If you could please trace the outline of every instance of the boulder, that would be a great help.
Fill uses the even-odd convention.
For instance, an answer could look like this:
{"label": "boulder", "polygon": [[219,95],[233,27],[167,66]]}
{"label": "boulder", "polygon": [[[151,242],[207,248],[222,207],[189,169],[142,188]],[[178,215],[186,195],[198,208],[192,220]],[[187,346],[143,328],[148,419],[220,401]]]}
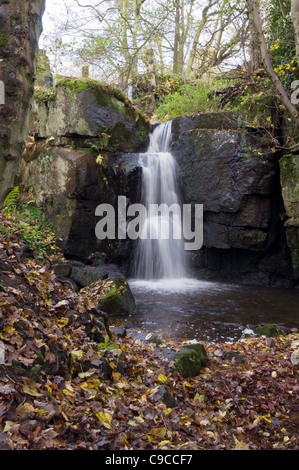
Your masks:
{"label": "boulder", "polygon": [[255,334],[259,336],[273,337],[277,337],[279,334],[276,324],[266,324],[255,328],[254,331]]}
{"label": "boulder", "polygon": [[185,346],[175,355],[173,359],[177,370],[180,374],[184,378],[197,376],[205,365],[207,361],[207,354],[205,349],[202,343],[198,343]]}
{"label": "boulder", "polygon": [[135,300],[128,283],[125,279],[121,278],[116,278],[111,280],[111,287],[108,293],[102,296],[98,304],[97,308],[103,311],[111,316],[126,315],[133,313],[135,308]]}

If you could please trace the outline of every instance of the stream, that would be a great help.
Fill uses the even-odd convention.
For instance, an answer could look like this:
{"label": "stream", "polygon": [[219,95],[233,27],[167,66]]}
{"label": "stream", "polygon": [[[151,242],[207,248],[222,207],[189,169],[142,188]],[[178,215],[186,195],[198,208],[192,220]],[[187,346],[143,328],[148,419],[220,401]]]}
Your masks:
{"label": "stream", "polygon": [[164,339],[169,338],[176,340],[191,340],[217,342],[232,342],[240,339],[245,329],[263,323],[275,323],[291,328],[299,328],[299,289],[252,287],[240,286],[215,282],[209,282],[186,278],[182,279],[149,281],[145,280],[130,280],[129,283],[136,300],[136,309],[134,314],[126,319],[128,325],[134,328],[140,328],[149,332],[159,335]]}
{"label": "stream", "polygon": [[[245,329],[264,323],[275,323],[291,328],[299,328],[299,311],[298,307],[299,289],[259,288],[204,281],[187,277],[188,265],[182,237],[175,237],[174,233],[182,233],[182,217],[165,215],[152,212],[151,208],[163,204],[169,207],[179,207],[183,204],[180,192],[180,179],[176,163],[170,151],[171,135],[171,121],[155,127],[150,136],[150,143],[147,151],[138,157],[142,168],[141,202],[146,210],[143,224],[136,247],[133,261],[132,278],[129,283],[136,301],[136,312],[127,319],[127,325],[160,335],[163,339],[168,338],[176,340],[204,340],[212,342],[233,341],[239,340]],[[172,228],[172,237],[164,227]]]}

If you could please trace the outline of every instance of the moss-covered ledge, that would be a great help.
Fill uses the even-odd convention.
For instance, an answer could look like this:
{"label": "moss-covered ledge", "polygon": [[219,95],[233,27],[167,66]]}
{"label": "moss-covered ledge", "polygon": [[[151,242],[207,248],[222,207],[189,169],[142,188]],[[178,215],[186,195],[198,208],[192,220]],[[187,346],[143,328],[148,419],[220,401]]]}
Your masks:
{"label": "moss-covered ledge", "polygon": [[134,152],[146,146],[150,125],[147,121],[134,107],[123,92],[115,86],[107,84],[91,79],[63,78],[57,81],[54,89],[43,90],[39,88],[36,92],[35,100],[31,116],[29,133],[39,138],[48,138],[54,136],[59,145],[76,145],[76,140],[80,140],[80,147],[87,147],[96,146],[101,150],[112,152]]}

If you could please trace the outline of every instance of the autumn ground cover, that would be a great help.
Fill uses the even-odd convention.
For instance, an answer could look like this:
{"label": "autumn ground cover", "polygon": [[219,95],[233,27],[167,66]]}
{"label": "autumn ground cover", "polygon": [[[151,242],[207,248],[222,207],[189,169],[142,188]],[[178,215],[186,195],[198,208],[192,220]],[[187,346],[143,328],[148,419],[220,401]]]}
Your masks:
{"label": "autumn ground cover", "polygon": [[[139,340],[129,329],[124,337],[118,337],[113,331],[113,319],[108,330],[94,314],[98,299],[110,288],[108,280],[76,293],[56,280],[51,269],[51,255],[39,260],[33,251],[25,257],[20,255],[20,235],[16,229],[12,238],[4,237],[5,230],[0,235],[0,339],[5,347],[5,363],[0,366],[0,447],[15,450],[190,450],[299,450],[299,405],[298,362],[299,334],[294,331],[270,339],[251,336],[233,344],[203,342],[209,359],[197,377],[182,378],[176,369],[170,353],[178,351],[181,345],[170,338],[162,338],[162,344]],[[0,212],[0,226],[13,229],[15,221]]]}

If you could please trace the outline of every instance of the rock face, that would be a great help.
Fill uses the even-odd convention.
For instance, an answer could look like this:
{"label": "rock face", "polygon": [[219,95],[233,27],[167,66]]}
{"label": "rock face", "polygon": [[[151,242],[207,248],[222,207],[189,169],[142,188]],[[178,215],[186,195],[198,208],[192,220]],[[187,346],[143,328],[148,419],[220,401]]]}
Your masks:
{"label": "rock face", "polygon": [[285,223],[285,228],[287,243],[291,253],[293,269],[296,279],[299,279],[299,155],[285,155],[280,161],[280,170],[282,190],[282,196],[283,198],[286,216]]}
{"label": "rock face", "polygon": [[294,274],[290,261],[290,255],[285,239],[284,227],[280,217],[283,207],[279,176],[279,155],[273,152],[264,137],[252,131],[239,129],[236,115],[215,114],[176,118],[173,123],[173,140],[172,151],[180,167],[185,203],[203,204],[204,215],[203,230],[203,248],[193,256],[193,265],[213,275],[221,273],[225,279],[239,282],[260,283],[264,285],[282,284],[294,281]]}
{"label": "rock face", "polygon": [[105,87],[99,83],[88,80],[62,80],[55,90],[38,97],[34,105],[30,121],[30,134],[36,138],[28,143],[22,162],[17,181],[23,191],[32,191],[38,205],[42,207],[49,218],[53,222],[58,242],[67,257],[85,261],[92,252],[102,251],[106,253],[109,262],[118,262],[122,265],[122,260],[127,258],[128,243],[97,239],[95,233],[96,224],[99,219],[95,216],[96,207],[102,203],[116,204],[118,195],[133,197],[132,188],[136,189],[138,170],[131,164],[129,168],[125,165],[126,157],[120,157],[123,152],[134,151],[145,146],[148,139],[149,125],[134,109],[119,91]]}
{"label": "rock face", "polygon": [[20,162],[26,139],[31,102],[33,97],[34,79],[36,68],[36,61],[38,46],[38,41],[42,27],[41,20],[45,5],[45,0],[1,0],[0,5],[0,88],[4,87],[5,97],[0,96],[0,209],[7,194],[13,188],[15,176]]}
{"label": "rock face", "polygon": [[[190,254],[192,268],[200,277],[267,286],[291,286],[298,282],[298,180],[294,176],[298,170],[298,157],[287,157],[273,151],[267,137],[254,130],[241,128],[238,113],[211,113],[173,119],[172,128],[172,152],[178,163],[181,175],[184,202],[190,204],[202,204],[204,209],[203,248]],[[27,147],[20,173],[20,187],[26,190],[33,188],[37,200],[53,222],[66,257],[90,263],[89,256],[96,252],[104,253],[104,263],[119,265],[122,275],[128,275],[134,246],[131,240],[98,240],[95,235],[96,224],[95,209],[101,203],[113,204],[117,213],[117,196],[126,196],[128,205],[140,201],[139,187],[141,171],[137,152],[146,150],[149,127],[124,98],[117,93],[89,80],[64,80],[47,96],[40,97],[31,118],[31,132],[37,139]],[[96,274],[103,278],[111,275],[99,265]],[[96,270],[85,272],[80,273],[92,278]],[[78,285],[86,285],[82,275]]]}
{"label": "rock face", "polygon": [[57,84],[53,92],[40,94],[34,103],[29,126],[29,133],[39,138],[45,138],[54,137],[57,145],[68,145],[75,141],[77,147],[89,147],[94,146],[101,150],[133,152],[141,147],[147,139],[149,128],[146,122],[135,110],[121,90],[90,79],[61,79]]}

